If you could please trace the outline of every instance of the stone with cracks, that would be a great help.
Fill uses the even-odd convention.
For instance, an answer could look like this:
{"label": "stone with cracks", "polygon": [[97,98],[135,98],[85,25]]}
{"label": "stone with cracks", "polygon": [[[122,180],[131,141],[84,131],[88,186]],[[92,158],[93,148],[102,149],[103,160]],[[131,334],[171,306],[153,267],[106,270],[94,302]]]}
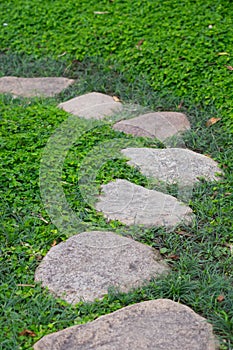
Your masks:
{"label": "stone with cracks", "polygon": [[145,281],[162,273],[167,273],[168,268],[161,258],[158,252],[152,248],[129,238],[120,236],[111,232],[106,232],[94,231],[92,232],[84,232],[74,236],[65,241],[51,248],[40,264],[35,273],[35,281],[42,281],[42,285],[47,287],[54,294],[70,303],[78,303],[81,299],[87,301],[93,301],[97,298],[101,298],[108,293],[108,288],[113,287],[118,289],[123,292],[129,291],[133,287],[141,286]]}
{"label": "stone with cracks", "polygon": [[102,119],[107,116],[112,116],[118,112],[122,109],[122,105],[120,102],[116,102],[112,96],[111,96],[96,92],[92,92],[72,99],[60,104],[59,103],[59,107],[72,114],[80,117],[84,117],[86,119],[94,118],[95,119]]}
{"label": "stone with cracks", "polygon": [[127,134],[131,134],[136,136],[140,136],[152,138],[156,138],[161,141],[165,141],[165,140],[181,133],[189,129],[190,129],[190,124],[185,114],[174,112],[152,112],[154,113],[149,113],[130,119],[119,121],[112,127],[116,130],[122,131]]}
{"label": "stone with cracks", "polygon": [[45,336],[34,345],[34,350],[91,350],[136,350],[208,350],[215,350],[219,349],[218,344],[213,334],[212,326],[204,319],[187,306],[177,303],[167,299],[159,299],[144,302],[128,306],[110,314],[102,316],[95,320],[86,324],[78,325]]}
{"label": "stone with cracks", "polygon": [[95,205],[97,210],[103,212],[105,217],[111,220],[117,220],[127,225],[143,225],[147,227],[160,226],[164,226],[169,229],[172,229],[182,222],[186,224],[191,223],[193,217],[191,208],[190,208],[183,203],[178,201],[175,197],[157,191],[145,189],[144,187],[133,184],[126,180],[119,179],[106,185],[102,185],[103,194],[99,196],[98,201]]}
{"label": "stone with cracks", "polygon": [[128,164],[138,168],[145,175],[170,184],[178,183],[182,186],[191,186],[201,178],[212,181],[221,179],[215,174],[222,173],[215,161],[210,158],[187,149],[175,148],[163,149],[141,148],[128,148],[121,151],[129,159]]}
{"label": "stone with cracks", "polygon": [[52,97],[59,93],[63,90],[67,88],[74,83],[75,80],[61,77],[50,77],[28,78],[24,78],[11,76],[8,76],[0,78],[0,93],[9,93],[17,96],[26,97]]}

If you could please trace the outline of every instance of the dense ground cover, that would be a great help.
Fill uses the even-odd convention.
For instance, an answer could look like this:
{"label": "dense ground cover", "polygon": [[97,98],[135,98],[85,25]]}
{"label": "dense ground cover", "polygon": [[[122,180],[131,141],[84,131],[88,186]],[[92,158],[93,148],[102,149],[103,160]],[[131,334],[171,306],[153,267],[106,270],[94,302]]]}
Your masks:
{"label": "dense ground cover", "polygon": [[[77,79],[77,83],[55,99],[13,99],[9,96],[0,96],[0,114],[1,136],[0,142],[1,162],[0,186],[1,200],[0,208],[1,238],[0,272],[1,280],[0,303],[2,307],[0,323],[1,328],[0,341],[1,349],[27,349],[43,335],[81,322],[85,322],[129,304],[153,298],[164,297],[183,302],[211,321],[221,342],[221,349],[233,349],[233,280],[232,257],[233,235],[232,228],[233,102],[232,82],[233,78],[233,7],[231,1],[126,1],[103,1],[98,4],[93,1],[2,1],[0,17],[0,75],[37,76],[69,76]],[[177,110],[186,112],[192,124],[192,130],[185,137],[186,146],[198,152],[208,154],[218,161],[226,175],[217,183],[211,184],[204,182],[195,188],[190,204],[198,219],[193,228],[181,227],[168,236],[163,229],[143,230],[136,227],[126,232],[135,238],[160,250],[173,268],[173,272],[168,276],[126,295],[112,292],[101,301],[90,304],[81,303],[76,306],[71,306],[60,300],[55,299],[33,281],[35,268],[54,242],[58,243],[67,237],[51,223],[41,201],[38,180],[42,152],[50,136],[68,115],[55,107],[59,101],[93,90],[117,95],[125,102],[132,102],[156,110]],[[119,133],[113,132],[108,124],[99,122],[93,127],[83,120],[79,126],[89,131],[78,140],[67,156],[63,171],[64,188],[69,202],[88,228],[122,231],[125,227],[115,222],[108,223],[87,204],[83,200],[78,187],[78,173],[82,162],[96,145],[114,138],[131,139]],[[149,185],[143,176],[120,160],[108,160],[98,175],[98,185],[117,177],[126,178],[145,186]],[[164,147],[155,141],[138,139],[139,144],[155,147]],[[222,118],[219,122],[209,127],[205,123],[211,117]],[[107,12],[99,15],[96,11]],[[26,333],[26,329],[36,334]]]}

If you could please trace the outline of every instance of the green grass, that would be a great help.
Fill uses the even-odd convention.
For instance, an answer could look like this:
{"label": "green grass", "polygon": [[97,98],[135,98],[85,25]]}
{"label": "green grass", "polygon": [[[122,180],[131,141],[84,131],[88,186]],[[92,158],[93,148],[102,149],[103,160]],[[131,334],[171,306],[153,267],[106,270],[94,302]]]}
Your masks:
{"label": "green grass", "polygon": [[[85,57],[100,56],[113,62],[117,62],[124,71],[132,72],[132,67],[136,67],[136,74],[147,74],[154,89],[158,91],[169,90],[174,91],[180,96],[190,96],[197,101],[202,100],[206,103],[215,102],[218,108],[228,106],[232,108],[232,71],[228,70],[227,66],[233,65],[232,56],[233,32],[232,18],[233,8],[230,0],[182,1],[167,0],[162,3],[158,1],[102,1],[98,4],[94,1],[65,1],[59,0],[51,2],[43,1],[10,1],[2,0],[2,7],[6,10],[1,12],[0,51],[10,53],[19,52],[28,55],[34,55],[40,59],[48,56],[57,60],[70,61],[82,61]],[[97,15],[94,11],[107,11],[107,14]],[[134,73],[132,79],[136,77]]]}
{"label": "green grass", "polygon": [[[130,304],[150,299],[167,298],[184,303],[211,322],[224,350],[233,348],[233,275],[231,247],[233,243],[232,210],[233,122],[232,84],[233,72],[226,67],[233,66],[232,23],[233,8],[230,1],[130,1],[103,1],[98,6],[96,2],[54,1],[4,1],[0,3],[5,9],[0,14],[0,75],[35,76],[66,76],[78,79],[74,85],[54,99],[14,99],[9,96],[0,95],[0,118],[1,132],[0,147],[1,161],[0,184],[0,233],[1,241],[0,262],[0,302],[1,308],[0,329],[0,349],[29,349],[41,336],[76,324],[86,322]],[[48,139],[69,116],[55,106],[61,101],[93,90],[119,96],[125,102],[137,103],[145,109],[182,111],[186,113],[192,125],[192,130],[185,135],[184,140],[187,148],[209,155],[218,161],[225,174],[218,183],[203,182],[195,187],[189,204],[195,212],[197,219],[194,227],[181,227],[168,234],[161,228],[154,229],[128,228],[117,222],[106,222],[103,217],[94,210],[91,202],[85,202],[83,195],[88,195],[87,188],[79,186],[80,175],[85,175],[82,167],[95,150],[106,142],[116,139],[123,144],[134,142],[141,146],[164,147],[155,140],[134,139],[111,129],[109,123],[81,121],[76,124],[77,132],[83,133],[69,150],[64,164],[62,176],[63,186],[68,201],[81,223],[79,228],[111,230],[128,236],[159,249],[172,268],[171,274],[126,294],[111,290],[103,300],[88,304],[81,302],[74,307],[54,298],[37,284],[33,287],[23,287],[18,284],[34,284],[34,270],[54,242],[58,243],[66,239],[70,233],[68,228],[61,232],[51,221],[44,208],[39,187],[40,161]],[[117,154],[108,159],[97,171],[96,181],[90,188],[98,192],[100,184],[119,177],[150,188],[153,184],[136,170],[126,165],[125,159],[118,159]],[[221,117],[220,122],[206,128],[206,121],[211,117]],[[19,335],[26,328],[36,333],[35,337]],[[93,11],[110,11],[105,15],[95,15]],[[219,294],[226,298],[221,302],[217,301]],[[137,48],[137,44],[142,38],[144,42]],[[175,188],[166,188],[171,194]],[[172,259],[174,255],[180,258]]]}

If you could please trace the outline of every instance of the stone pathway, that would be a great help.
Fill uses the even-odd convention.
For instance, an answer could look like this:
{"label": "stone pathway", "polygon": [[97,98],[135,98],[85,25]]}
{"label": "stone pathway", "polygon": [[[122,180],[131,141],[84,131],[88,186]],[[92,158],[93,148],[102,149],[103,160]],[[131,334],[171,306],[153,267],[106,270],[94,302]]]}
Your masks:
{"label": "stone pathway", "polygon": [[[169,273],[169,269],[156,250],[143,244],[111,232],[92,231],[80,233],[51,248],[36,270],[35,281],[41,281],[43,286],[48,287],[51,293],[71,303],[76,303],[81,299],[92,301],[105,295],[110,287],[114,287],[124,292],[141,285],[150,279]],[[218,349],[212,330],[212,326],[186,306],[164,299],[160,299],[132,305],[83,325],[78,325],[44,337],[33,346],[35,350],[49,349],[60,350],[96,349],[107,350],[136,349],[181,350],[211,350]],[[104,185],[95,205],[96,209],[102,212],[108,220],[118,220],[127,225],[142,225],[146,227],[154,227],[163,226],[168,229],[172,229],[180,223],[191,224],[194,217],[191,208],[170,195],[142,187],[121,179]],[[186,149],[178,148],[160,149],[138,148],[126,148],[121,151],[123,156],[129,159],[128,164],[138,168],[145,175],[167,184],[178,183],[184,186],[192,186],[202,177],[211,181],[220,179],[215,173],[221,173],[216,162],[205,156]],[[156,138],[166,144],[171,137],[181,137],[182,133],[191,128],[185,114],[173,112],[153,112],[117,122],[113,127],[114,129],[137,136]],[[10,93],[23,97],[42,96],[50,97],[60,92],[74,82],[70,79],[60,78],[28,78],[2,77],[0,81],[0,93]],[[98,119],[104,119],[122,111],[124,106],[115,98],[96,92],[74,98],[57,106],[78,117]]]}

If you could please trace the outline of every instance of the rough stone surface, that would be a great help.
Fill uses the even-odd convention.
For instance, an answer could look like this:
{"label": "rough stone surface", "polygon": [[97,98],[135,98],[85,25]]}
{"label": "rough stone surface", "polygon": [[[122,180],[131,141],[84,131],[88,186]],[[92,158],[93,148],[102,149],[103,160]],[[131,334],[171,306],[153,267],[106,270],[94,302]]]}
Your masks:
{"label": "rough stone surface", "polygon": [[147,227],[158,226],[164,226],[168,228],[173,228],[182,221],[187,224],[192,221],[192,210],[172,196],[153,190],[149,190],[125,180],[118,179],[115,182],[111,182],[106,185],[102,185],[102,189],[104,194],[100,196],[96,205],[96,209],[104,213],[105,217],[112,220],[117,220],[127,225],[139,225],[141,224]]}
{"label": "rough stone surface", "polygon": [[145,175],[170,184],[177,183],[181,184],[183,186],[191,186],[198,181],[198,178],[204,178],[211,181],[220,179],[220,177],[215,175],[222,172],[215,161],[210,158],[187,149],[175,148],[163,149],[141,148],[128,148],[121,151],[129,159],[128,164],[139,168],[140,171]]}
{"label": "rough stone surface", "polygon": [[88,119],[92,118],[97,119],[102,119],[107,116],[110,116],[118,112],[122,109],[122,103],[114,101],[113,97],[100,93],[96,92],[92,92],[72,99],[63,103],[59,104],[58,108],[59,107],[72,114]]}
{"label": "rough stone surface", "polygon": [[144,281],[156,276],[168,270],[167,266],[162,262],[158,252],[150,247],[125,237],[120,236],[111,232],[104,232],[95,231],[91,232],[84,232],[74,236],[56,246],[52,247],[35,272],[35,281],[42,281],[42,285],[48,287],[51,292],[70,303],[75,303],[79,302],[81,298],[88,301],[92,301],[96,298],[101,298],[108,293],[108,287],[120,288],[118,289],[126,293],[130,288],[142,285]]}
{"label": "rough stone surface", "polygon": [[187,118],[184,114],[175,112],[155,112],[153,113],[149,113],[130,119],[120,121],[115,124],[113,128],[128,134],[132,134],[136,136],[141,136],[145,137],[156,138],[163,141],[188,129],[190,129],[190,124]]}
{"label": "rough stone surface", "polygon": [[28,97],[34,97],[38,96],[51,97],[59,93],[73,83],[74,83],[74,80],[61,77],[55,77],[33,78],[23,78],[11,76],[8,76],[0,78],[0,93],[9,93],[17,96]]}
{"label": "rough stone surface", "polygon": [[214,338],[211,325],[207,323],[205,319],[198,315],[190,308],[167,299],[159,299],[157,300],[147,301],[129,306],[99,318],[86,324],[74,326],[58,332],[45,336],[34,345],[34,350],[91,350],[136,350],[207,350],[214,350],[218,349],[218,345]]}

